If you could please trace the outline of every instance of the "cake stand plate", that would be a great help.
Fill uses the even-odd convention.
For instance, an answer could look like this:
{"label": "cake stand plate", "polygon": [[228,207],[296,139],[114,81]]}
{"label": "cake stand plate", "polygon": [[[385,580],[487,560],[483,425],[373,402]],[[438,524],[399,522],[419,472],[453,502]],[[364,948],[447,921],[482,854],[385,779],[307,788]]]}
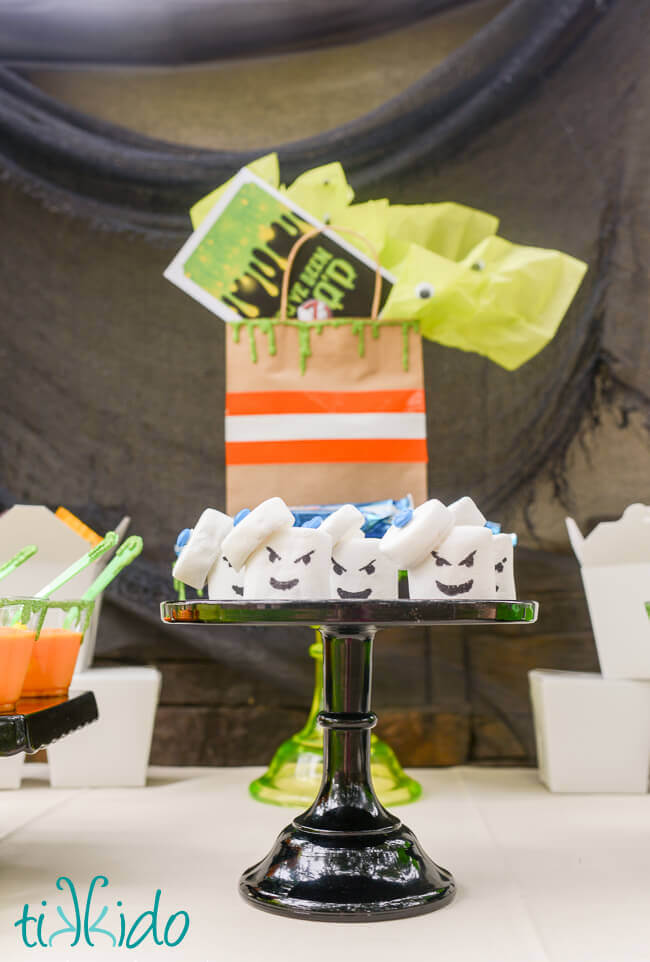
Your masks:
{"label": "cake stand plate", "polygon": [[32,754],[76,730],[97,720],[98,712],[95,696],[92,692],[71,692],[68,696],[63,697],[20,699],[12,712],[0,713],[0,757],[15,755],[22,752]]}
{"label": "cake stand plate", "polygon": [[522,601],[443,601],[397,600],[393,601],[165,602],[161,605],[162,621],[185,624],[319,626],[324,652],[323,707],[318,720],[324,732],[323,780],[315,803],[282,831],[268,855],[243,873],[239,885],[242,896],[257,908],[295,918],[323,921],[379,921],[428,913],[449,903],[456,892],[452,874],[431,861],[411,831],[381,805],[373,789],[370,770],[370,733],[377,720],[370,708],[373,639],[381,627],[464,624],[526,624],[536,621],[537,603]]}

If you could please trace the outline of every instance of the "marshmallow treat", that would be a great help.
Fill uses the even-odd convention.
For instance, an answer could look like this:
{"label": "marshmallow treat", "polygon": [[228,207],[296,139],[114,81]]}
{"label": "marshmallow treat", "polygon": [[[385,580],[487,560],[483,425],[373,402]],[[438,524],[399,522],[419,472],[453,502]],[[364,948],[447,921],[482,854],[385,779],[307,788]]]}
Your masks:
{"label": "marshmallow treat", "polygon": [[454,523],[457,525],[469,525],[484,526],[487,520],[470,497],[464,496],[448,506],[449,511],[454,515]]}
{"label": "marshmallow treat", "polygon": [[242,599],[244,592],[244,568],[236,572],[226,557],[220,554],[208,573],[207,579],[208,591],[208,599],[213,600],[231,600]]}
{"label": "marshmallow treat", "polygon": [[360,537],[354,538],[347,537],[341,540],[332,547],[330,578],[330,590],[332,599],[352,599],[361,600],[372,599],[396,599],[398,595],[398,567],[380,552],[381,539]]}
{"label": "marshmallow treat", "polygon": [[331,536],[333,548],[342,540],[352,537],[357,538],[363,538],[362,529],[365,519],[361,511],[355,506],[351,504],[344,504],[325,518],[322,523],[321,529]]}
{"label": "marshmallow treat", "polygon": [[223,553],[236,571],[241,569],[251,555],[272,535],[293,526],[294,518],[291,512],[283,500],[278,497],[273,497],[261,503],[237,524],[223,541]]}
{"label": "marshmallow treat", "polygon": [[198,590],[204,587],[208,574],[220,555],[222,543],[233,527],[232,518],[216,509],[209,508],[204,510],[191,533],[187,542],[181,551],[174,566],[172,574],[177,580]]}
{"label": "marshmallow treat", "polygon": [[436,547],[431,549],[425,560],[416,566],[408,569],[410,598],[445,599],[491,599],[495,597],[496,583],[493,536],[489,529],[480,526],[458,525]]}
{"label": "marshmallow treat", "polygon": [[436,548],[449,534],[455,523],[454,514],[437,499],[432,499],[419,506],[413,511],[408,509],[396,516],[392,525],[381,540],[381,551],[400,569],[410,570],[428,559],[432,550]]}
{"label": "marshmallow treat", "polygon": [[493,546],[495,567],[496,589],[496,597],[500,600],[516,600],[516,592],[514,575],[512,535],[507,533],[493,535]]}
{"label": "marshmallow treat", "polygon": [[330,536],[319,528],[295,527],[284,527],[274,532],[260,542],[257,549],[247,558],[244,579],[244,597],[248,599],[265,600],[321,600],[329,597],[329,584],[332,544]]}

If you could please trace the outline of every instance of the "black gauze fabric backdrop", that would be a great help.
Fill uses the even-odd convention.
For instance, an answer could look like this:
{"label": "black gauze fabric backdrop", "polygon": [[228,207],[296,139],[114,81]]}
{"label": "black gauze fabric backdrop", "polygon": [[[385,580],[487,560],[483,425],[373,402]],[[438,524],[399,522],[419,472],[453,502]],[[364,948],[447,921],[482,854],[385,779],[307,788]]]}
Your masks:
{"label": "black gauze fabric backdrop", "polygon": [[[18,501],[65,505],[102,531],[128,513],[145,541],[145,554],[111,587],[108,598],[134,616],[133,651],[137,651],[137,619],[158,622],[158,601],[171,596],[172,546],[179,528],[192,524],[204,506],[224,504],[224,324],[163,279],[161,273],[189,231],[188,206],[259,152],[209,152],[152,141],[58,106],[10,69],[0,73],[0,155],[5,176],[0,191],[3,232],[2,300],[3,426],[0,473],[2,507]],[[490,517],[499,518],[546,466],[559,465],[587,410],[595,415],[604,391],[619,392],[624,407],[648,409],[648,361],[641,322],[627,304],[626,324],[607,306],[608,291],[622,279],[615,271],[631,199],[645,172],[624,164],[619,146],[626,136],[632,151],[639,134],[625,124],[620,106],[631,89],[624,65],[642,64],[641,35],[628,11],[643,19],[642,5],[622,2],[590,32],[586,30],[605,8],[598,3],[519,0],[508,5],[473,41],[412,88],[367,117],[317,138],[278,147],[285,181],[310,166],[337,158],[345,164],[360,200],[380,195],[401,203],[455,199],[502,215],[502,232],[516,241],[559,247],[588,261],[591,270],[555,340],[535,359],[512,374],[477,356],[424,343],[431,491],[444,500],[470,491]],[[304,692],[309,669],[295,664],[291,654],[299,639],[271,631],[264,646],[240,629],[222,633],[217,651],[210,632],[169,628],[169,637]],[[621,70],[605,73],[599,66],[605,54],[620,60]],[[586,143],[599,171],[587,168]],[[100,649],[110,650],[113,640],[101,636]]]}

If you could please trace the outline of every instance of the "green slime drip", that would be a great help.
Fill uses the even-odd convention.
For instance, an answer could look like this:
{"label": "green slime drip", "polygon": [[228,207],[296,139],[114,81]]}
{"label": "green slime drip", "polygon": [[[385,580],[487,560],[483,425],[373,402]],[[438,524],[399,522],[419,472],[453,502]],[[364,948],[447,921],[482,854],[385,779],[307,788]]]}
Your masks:
{"label": "green slime drip", "polygon": [[381,327],[400,327],[402,331],[402,367],[406,372],[409,368],[409,335],[411,331],[419,332],[419,322],[415,320],[406,320],[384,321],[369,319],[354,319],[334,318],[324,321],[309,322],[289,319],[285,320],[273,319],[256,320],[252,319],[230,322],[233,332],[234,343],[240,343],[241,330],[245,325],[248,335],[251,358],[254,364],[259,360],[255,333],[257,329],[267,336],[269,354],[274,357],[277,352],[275,329],[278,324],[296,328],[298,332],[301,374],[305,375],[308,358],[312,356],[311,335],[314,331],[321,336],[325,327],[332,328],[350,327],[351,333],[357,337],[359,358],[365,357],[365,329],[370,326],[373,339],[379,339]]}
{"label": "green slime drip", "polygon": [[39,637],[49,610],[60,610],[68,613],[68,616],[72,617],[71,613],[78,611],[78,615],[74,616],[73,620],[78,623],[83,635],[87,631],[95,604],[95,600],[89,601],[76,600],[68,601],[52,601],[45,599],[35,599],[16,597],[12,598],[0,598],[0,608],[9,607],[22,607],[20,619],[23,623],[29,622],[34,615],[38,614],[36,629],[36,640]]}

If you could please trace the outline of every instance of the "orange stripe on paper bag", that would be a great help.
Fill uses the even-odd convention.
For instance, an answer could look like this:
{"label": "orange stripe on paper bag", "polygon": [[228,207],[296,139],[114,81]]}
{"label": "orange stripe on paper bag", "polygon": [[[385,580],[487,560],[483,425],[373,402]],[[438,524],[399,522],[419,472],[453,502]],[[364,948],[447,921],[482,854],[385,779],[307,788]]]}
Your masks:
{"label": "orange stripe on paper bag", "polygon": [[425,397],[423,389],[408,390],[366,391],[283,391],[227,392],[226,397],[226,415],[234,416],[263,414],[356,413],[390,412],[397,413],[423,413],[425,409]]}
{"label": "orange stripe on paper bag", "polygon": [[426,438],[348,439],[333,440],[252,441],[226,442],[226,465],[309,463],[351,463],[428,462]]}

